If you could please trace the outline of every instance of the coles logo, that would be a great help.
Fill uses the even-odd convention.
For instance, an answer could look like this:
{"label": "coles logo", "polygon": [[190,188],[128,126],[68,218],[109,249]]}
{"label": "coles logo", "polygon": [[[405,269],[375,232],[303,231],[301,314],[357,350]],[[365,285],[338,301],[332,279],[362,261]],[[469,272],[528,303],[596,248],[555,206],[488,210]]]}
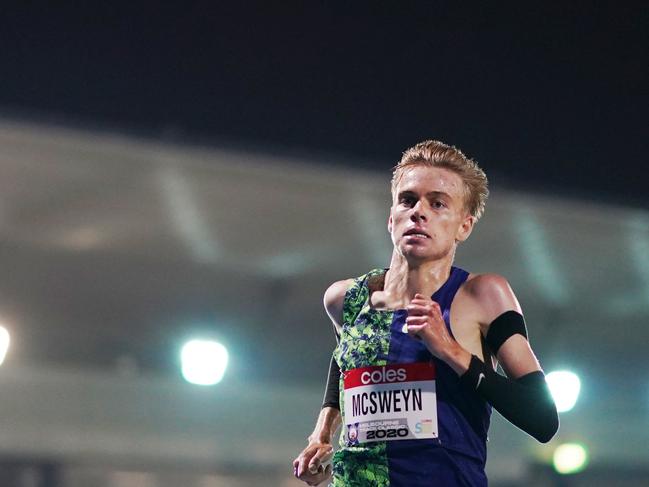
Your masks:
{"label": "coles logo", "polygon": [[396,369],[392,368],[386,370],[385,366],[372,371],[364,371],[360,376],[360,380],[363,385],[381,383],[402,382],[406,380],[406,370],[403,368]]}
{"label": "coles logo", "polygon": [[416,381],[436,380],[436,370],[434,362],[424,362],[393,364],[388,364],[381,366],[374,366],[364,367],[348,370],[343,372],[344,378],[344,386],[345,390],[356,387],[371,387],[378,386],[382,384],[395,384]]}

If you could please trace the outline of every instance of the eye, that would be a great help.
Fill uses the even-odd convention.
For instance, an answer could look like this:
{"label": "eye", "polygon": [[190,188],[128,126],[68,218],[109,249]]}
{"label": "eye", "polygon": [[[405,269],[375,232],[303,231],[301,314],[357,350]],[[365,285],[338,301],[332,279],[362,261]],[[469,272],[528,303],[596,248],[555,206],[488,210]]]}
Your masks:
{"label": "eye", "polygon": [[436,200],[432,202],[432,207],[436,209],[441,209],[446,207],[445,203],[441,200]]}
{"label": "eye", "polygon": [[409,207],[413,206],[415,204],[415,200],[412,196],[406,195],[400,196],[399,203]]}

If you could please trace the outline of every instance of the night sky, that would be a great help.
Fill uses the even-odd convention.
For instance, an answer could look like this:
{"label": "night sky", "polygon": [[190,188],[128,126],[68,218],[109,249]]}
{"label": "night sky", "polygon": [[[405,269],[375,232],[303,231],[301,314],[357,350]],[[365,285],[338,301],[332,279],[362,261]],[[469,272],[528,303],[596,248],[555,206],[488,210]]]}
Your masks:
{"label": "night sky", "polygon": [[80,2],[57,8],[32,5],[13,9],[3,6],[0,15],[0,116],[119,131],[175,141],[298,150],[341,165],[355,158],[364,166],[388,171],[407,147],[424,138],[437,138],[459,146],[481,163],[495,184],[649,208],[646,185],[649,144],[647,117],[649,77],[649,8],[645,2],[479,2],[319,2],[185,2],[181,4],[136,2],[128,6]]}

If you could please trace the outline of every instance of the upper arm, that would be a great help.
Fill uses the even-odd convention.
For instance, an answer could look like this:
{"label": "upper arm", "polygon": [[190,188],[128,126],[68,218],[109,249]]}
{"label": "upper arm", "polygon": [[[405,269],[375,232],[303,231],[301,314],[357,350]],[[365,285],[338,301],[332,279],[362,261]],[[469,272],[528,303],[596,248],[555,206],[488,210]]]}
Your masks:
{"label": "upper arm", "polygon": [[[496,318],[505,312],[512,310],[522,314],[522,309],[511,287],[505,278],[496,274],[485,274],[475,277],[475,283],[476,295],[480,303],[481,315],[480,324],[482,336],[486,336],[490,325]],[[515,379],[531,372],[541,370],[540,364],[536,358],[528,340],[520,334],[515,334],[508,338],[500,347],[497,354],[497,358],[507,376]]]}
{"label": "upper arm", "polygon": [[337,281],[330,285],[325,292],[323,300],[325,310],[332,322],[339,336],[342,327],[343,319],[343,310],[345,294],[353,281],[352,279],[347,279],[345,280]]}

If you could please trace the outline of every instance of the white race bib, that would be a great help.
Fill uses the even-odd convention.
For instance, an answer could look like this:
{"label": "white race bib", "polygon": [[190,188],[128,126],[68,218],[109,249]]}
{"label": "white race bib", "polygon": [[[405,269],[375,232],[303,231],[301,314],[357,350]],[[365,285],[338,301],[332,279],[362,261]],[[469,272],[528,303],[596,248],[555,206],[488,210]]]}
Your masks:
{"label": "white race bib", "polygon": [[403,439],[425,439],[436,438],[438,434],[436,395],[436,370],[434,362],[420,362],[416,363],[376,366],[354,369],[344,373],[344,423],[347,446],[376,441],[387,441]]}

